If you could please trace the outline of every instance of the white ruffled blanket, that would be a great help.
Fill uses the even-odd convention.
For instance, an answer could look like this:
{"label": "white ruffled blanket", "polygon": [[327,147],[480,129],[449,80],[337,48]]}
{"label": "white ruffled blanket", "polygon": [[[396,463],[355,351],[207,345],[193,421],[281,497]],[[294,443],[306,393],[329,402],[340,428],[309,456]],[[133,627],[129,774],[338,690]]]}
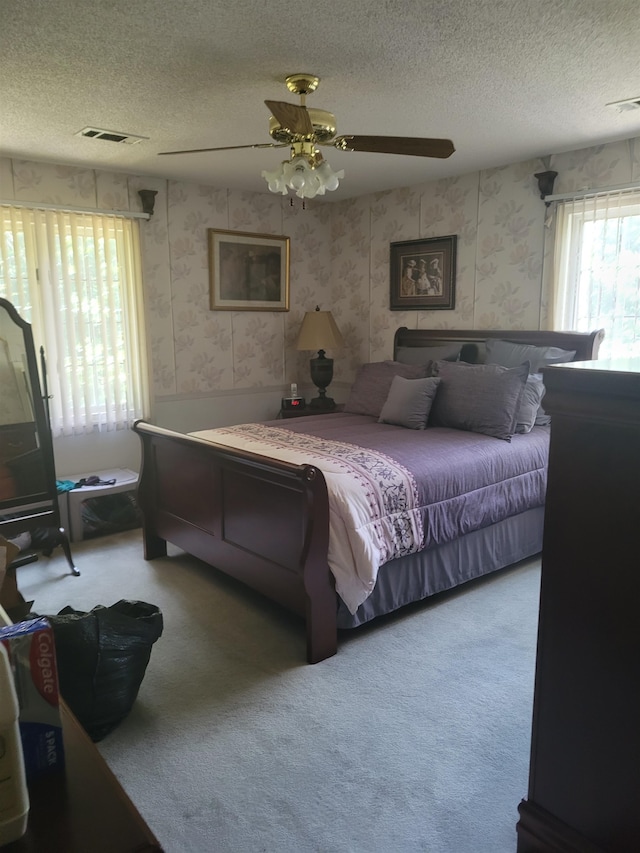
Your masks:
{"label": "white ruffled blanket", "polygon": [[260,424],[244,424],[237,426],[200,431],[190,434],[198,438],[295,464],[311,464],[321,470],[327,484],[330,513],[330,529],[328,563],[336,582],[336,590],[353,615],[374,589],[379,568],[389,560],[421,550],[424,538],[423,520],[419,508],[417,484],[410,471],[385,454],[353,445]]}

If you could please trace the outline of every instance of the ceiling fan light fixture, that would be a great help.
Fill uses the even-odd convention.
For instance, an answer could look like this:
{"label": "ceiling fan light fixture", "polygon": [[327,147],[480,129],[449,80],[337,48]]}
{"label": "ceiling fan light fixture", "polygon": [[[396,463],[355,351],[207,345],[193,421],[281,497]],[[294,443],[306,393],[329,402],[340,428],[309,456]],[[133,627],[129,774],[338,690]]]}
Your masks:
{"label": "ceiling fan light fixture", "polygon": [[359,135],[344,135],[336,138],[336,117],[327,111],[306,108],[305,96],[315,91],[321,79],[313,75],[302,73],[287,76],[285,83],[290,91],[300,96],[300,105],[270,100],[263,101],[270,111],[269,132],[274,142],[163,152],[159,154],[178,154],[260,148],[281,148],[290,145],[290,159],[282,162],[274,171],[263,170],[260,175],[267,181],[269,191],[286,195],[290,189],[302,200],[337,190],[345,171],[335,171],[324,160],[317,146],[330,145],[339,150],[438,158],[443,159],[451,156],[456,149],[450,139]]}
{"label": "ceiling fan light fixture", "polygon": [[269,191],[275,193],[280,193],[283,195],[287,195],[288,189],[284,177],[283,163],[275,170],[271,171],[263,170],[261,174],[263,178],[267,181]]}
{"label": "ceiling fan light fixture", "polygon": [[282,162],[276,170],[272,171],[265,170],[261,173],[267,182],[270,191],[284,195],[291,189],[299,198],[311,199],[318,195],[323,195],[327,191],[335,191],[339,186],[339,182],[344,176],[344,170],[335,172],[327,162],[323,159],[318,166],[305,155],[297,155],[290,160]]}
{"label": "ceiling fan light fixture", "polygon": [[335,191],[339,186],[339,180],[344,177],[344,169],[337,172],[333,170],[327,161],[323,161],[317,169],[317,172],[324,184],[324,189],[328,191]]}

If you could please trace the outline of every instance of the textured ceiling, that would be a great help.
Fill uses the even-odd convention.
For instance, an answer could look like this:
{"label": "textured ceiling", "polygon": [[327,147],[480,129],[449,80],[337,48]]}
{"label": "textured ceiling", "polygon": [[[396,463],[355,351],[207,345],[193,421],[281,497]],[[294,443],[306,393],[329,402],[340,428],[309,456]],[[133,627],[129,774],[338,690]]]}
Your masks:
{"label": "textured ceiling", "polygon": [[[607,102],[640,96],[640,18],[638,0],[355,0],[323,0],[302,8],[280,0],[81,0],[2,0],[0,7],[0,155],[85,165],[90,167],[196,181],[222,187],[266,191],[261,169],[273,169],[288,149],[236,151],[157,157],[164,150],[270,142],[265,99],[298,101],[284,86],[285,75],[302,71],[319,75],[322,83],[306,104],[334,112],[340,133],[449,137],[457,150],[447,161],[322,149],[333,168],[346,170],[340,189],[324,198],[335,200],[639,135],[640,110],[621,112],[606,106]],[[133,146],[76,137],[75,133],[87,125],[145,136],[149,140]]]}

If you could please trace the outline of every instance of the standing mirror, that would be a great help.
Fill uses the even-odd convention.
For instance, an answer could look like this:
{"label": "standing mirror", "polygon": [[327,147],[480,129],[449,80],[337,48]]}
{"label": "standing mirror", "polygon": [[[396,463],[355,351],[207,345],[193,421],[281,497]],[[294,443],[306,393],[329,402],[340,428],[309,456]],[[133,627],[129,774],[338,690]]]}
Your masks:
{"label": "standing mirror", "polygon": [[0,533],[8,539],[21,533],[42,530],[51,531],[51,545],[62,547],[73,574],[79,574],[73,562],[67,534],[61,526],[57,492],[53,446],[46,404],[42,394],[31,326],[21,318],[12,304],[0,297]]}

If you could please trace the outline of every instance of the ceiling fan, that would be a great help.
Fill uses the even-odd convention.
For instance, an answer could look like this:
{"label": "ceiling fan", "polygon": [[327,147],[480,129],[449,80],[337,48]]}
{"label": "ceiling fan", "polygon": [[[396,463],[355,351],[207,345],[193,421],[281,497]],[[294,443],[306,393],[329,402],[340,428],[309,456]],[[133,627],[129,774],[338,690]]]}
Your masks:
{"label": "ceiling fan", "polygon": [[263,171],[262,175],[267,180],[270,191],[286,195],[290,188],[301,198],[310,198],[338,188],[340,178],[344,178],[344,171],[334,172],[322,156],[318,146],[330,146],[343,151],[384,153],[435,158],[448,158],[455,150],[452,141],[447,139],[359,135],[336,136],[336,117],[328,111],[306,107],[305,98],[317,89],[321,78],[305,73],[289,75],[285,80],[288,90],[300,96],[300,105],[280,101],[264,100],[271,113],[269,121],[269,133],[274,142],[163,152],[159,154],[169,155],[256,148],[275,148],[290,147],[290,159],[285,161],[273,172]]}

